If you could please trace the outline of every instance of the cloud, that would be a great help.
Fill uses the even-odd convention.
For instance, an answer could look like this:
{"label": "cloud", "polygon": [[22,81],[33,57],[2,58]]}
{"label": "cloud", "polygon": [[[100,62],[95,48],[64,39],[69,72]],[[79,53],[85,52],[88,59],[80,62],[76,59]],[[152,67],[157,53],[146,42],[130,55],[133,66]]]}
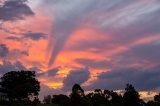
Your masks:
{"label": "cloud", "polygon": [[31,16],[35,14],[33,12],[27,4],[26,5],[27,0],[7,0],[5,1],[4,1],[3,5],[0,5],[0,20],[5,21],[12,21],[22,19],[24,19],[25,16]]}
{"label": "cloud", "polygon": [[15,67],[16,67],[20,70],[26,70],[26,67],[19,61],[17,61],[14,63]]}
{"label": "cloud", "polygon": [[82,84],[88,80],[90,76],[90,74],[88,68],[82,68],[84,69],[79,69],[71,71],[67,76],[68,77],[64,78],[64,83],[63,81],[64,84],[62,89],[66,90],[67,91],[71,89],[71,88],[75,83]]}
{"label": "cloud", "polygon": [[46,37],[47,39],[46,34],[38,32],[28,32],[24,34],[23,38],[28,38],[34,40],[46,39]]}
{"label": "cloud", "polygon": [[52,77],[52,78],[56,75],[59,70],[60,67],[53,68],[48,70],[44,72],[44,70],[42,70],[37,67],[32,67],[28,69],[28,70],[32,71],[36,71],[36,76],[39,77],[47,76],[48,77]]}
{"label": "cloud", "polygon": [[0,44],[0,58],[3,57],[5,57],[9,52],[9,51],[8,47],[4,44]]}
{"label": "cloud", "polygon": [[31,71],[35,71],[36,72],[36,76],[39,77],[40,77],[44,75],[45,75],[45,71],[44,73],[43,70],[42,70],[37,67],[32,67],[27,70]]}
{"label": "cloud", "polygon": [[16,61],[16,62],[12,64],[11,62],[7,61],[3,61],[2,65],[1,63],[0,66],[0,74],[2,74],[6,73],[10,71],[17,71],[22,70],[26,70],[25,66],[19,61]]}
{"label": "cloud", "polygon": [[143,60],[145,60],[156,63],[156,62],[159,63],[160,61],[160,54],[159,56],[160,52],[160,44],[156,44],[156,42],[152,42],[154,43],[145,44],[133,47],[127,52],[122,54],[122,56],[125,55],[123,56],[128,56]]}
{"label": "cloud", "polygon": [[106,89],[116,90],[120,90],[124,89],[125,84],[130,83],[134,85],[138,90],[153,90],[159,87],[160,87],[160,84],[158,83],[160,80],[160,67],[153,67],[155,68],[146,69],[130,68],[128,68],[116,69],[109,72],[103,72],[99,75],[97,80],[90,86],[89,85],[88,89],[93,89],[97,88]]}
{"label": "cloud", "polygon": [[28,51],[21,51],[21,54],[26,56],[30,56],[29,55]]}
{"label": "cloud", "polygon": [[101,60],[87,59],[75,59],[75,62],[81,64],[81,65],[93,68],[100,69],[106,69],[110,67],[111,66],[111,62],[107,60]]}
{"label": "cloud", "polygon": [[[111,43],[111,42],[115,44],[123,44],[125,45],[131,42],[133,42],[140,39],[141,38],[151,36],[158,36],[156,35],[160,33],[159,26],[160,28],[160,21],[158,20],[160,17],[160,16],[159,12],[160,8],[156,9],[152,9],[154,10],[149,12],[144,11],[144,14],[140,14],[140,16],[138,16],[138,18],[131,23],[124,26],[123,26],[116,28],[111,29],[109,32],[115,39],[114,39],[110,42],[107,43]],[[116,38],[118,35],[118,41]],[[155,7],[157,7],[156,4]],[[153,8],[152,6],[151,8]]]}
{"label": "cloud", "polygon": [[25,56],[29,56],[29,52],[25,50],[15,49],[11,50],[10,50],[8,54],[8,55],[4,58],[9,60],[10,58],[10,60],[13,59],[14,60],[16,58],[24,57]]}
{"label": "cloud", "polygon": [[53,68],[47,71],[48,72],[48,76],[55,76],[58,71],[59,71],[59,67],[55,67],[57,68]]}
{"label": "cloud", "polygon": [[129,49],[123,52],[117,53],[114,57],[115,66],[112,67],[143,67],[147,68],[157,66],[155,65],[159,65],[160,55],[159,57],[160,51],[160,46],[159,48],[160,44],[158,43],[159,39],[158,41],[153,40],[153,42],[148,42],[150,43],[145,42],[144,44],[137,44],[139,45],[129,47]]}
{"label": "cloud", "polygon": [[0,63],[0,74],[2,74],[6,73],[10,71],[19,71],[24,70],[35,71],[36,72],[36,76],[39,77],[43,77],[45,75],[52,76],[56,75],[56,74],[59,70],[58,69],[60,68],[54,68],[50,70],[48,70],[45,72],[37,67],[32,67],[28,68],[24,66],[22,62],[18,61],[16,61],[13,63],[9,62],[11,61],[4,60],[4,62],[3,60],[1,65]]}
{"label": "cloud", "polygon": [[19,37],[15,36],[10,36],[6,37],[7,40],[20,41],[22,41],[26,39],[30,39],[36,41],[40,40],[41,39],[46,39],[47,37],[47,35],[43,33],[39,32],[26,31],[28,32],[19,33],[23,36]]}
{"label": "cloud", "polygon": [[19,37],[14,36],[10,36],[6,38],[7,40],[20,41],[21,41],[21,38]]}

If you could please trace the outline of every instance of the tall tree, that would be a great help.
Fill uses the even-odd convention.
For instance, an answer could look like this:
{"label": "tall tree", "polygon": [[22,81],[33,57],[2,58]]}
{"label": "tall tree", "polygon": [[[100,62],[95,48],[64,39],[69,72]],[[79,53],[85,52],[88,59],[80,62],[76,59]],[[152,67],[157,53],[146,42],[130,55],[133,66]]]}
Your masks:
{"label": "tall tree", "polygon": [[118,92],[110,91],[110,97],[111,95],[110,102],[111,106],[123,106],[123,100],[122,96],[117,93]]}
{"label": "tall tree", "polygon": [[131,84],[127,84],[125,90],[125,94],[124,92],[123,98],[125,106],[141,106],[141,100],[139,94]]}
{"label": "tall tree", "polygon": [[10,102],[17,101],[30,101],[32,98],[32,100],[37,99],[38,93],[39,95],[40,88],[40,84],[36,78],[35,73],[34,71],[12,71],[10,72],[9,72],[5,74],[1,77],[1,81],[0,84],[2,89],[1,92],[5,93],[7,96]]}
{"label": "tall tree", "polygon": [[160,103],[160,92],[159,94],[154,96],[154,101]]}
{"label": "tall tree", "polygon": [[105,97],[105,96],[102,91],[101,89],[95,89],[95,90],[91,98],[92,105],[95,106],[103,106],[108,102]]}
{"label": "tall tree", "polygon": [[75,84],[72,88],[72,92],[70,96],[70,105],[68,106],[90,106],[90,102],[88,98],[85,96],[84,91],[79,84]]}

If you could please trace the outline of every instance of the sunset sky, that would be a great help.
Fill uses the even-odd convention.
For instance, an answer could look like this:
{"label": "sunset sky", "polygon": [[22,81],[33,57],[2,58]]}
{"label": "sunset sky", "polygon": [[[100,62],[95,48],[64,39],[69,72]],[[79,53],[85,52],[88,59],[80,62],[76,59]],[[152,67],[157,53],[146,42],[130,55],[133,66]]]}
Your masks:
{"label": "sunset sky", "polygon": [[[149,91],[160,92],[160,13],[160,0],[0,0],[0,75],[13,70],[28,70],[35,71],[38,79],[41,83],[41,95],[53,93],[65,93],[71,90],[72,85],[76,83],[80,84],[87,92],[96,88],[115,90],[123,90],[126,83],[132,83],[138,91]],[[143,93],[144,96],[148,95]]]}

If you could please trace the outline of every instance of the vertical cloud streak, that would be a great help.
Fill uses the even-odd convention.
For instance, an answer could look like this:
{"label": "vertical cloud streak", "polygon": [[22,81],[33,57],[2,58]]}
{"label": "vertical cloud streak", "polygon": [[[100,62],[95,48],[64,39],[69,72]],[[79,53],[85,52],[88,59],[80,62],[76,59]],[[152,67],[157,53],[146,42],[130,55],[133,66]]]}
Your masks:
{"label": "vertical cloud streak", "polygon": [[[53,27],[54,25],[52,32],[52,36],[54,40],[55,41],[50,43],[52,46],[54,43],[54,48],[51,54],[52,54],[49,62],[48,66],[51,66],[54,62],[59,52],[60,52],[67,40],[70,36],[71,33],[80,21],[81,18],[83,13],[87,10],[88,5],[91,5],[88,0],[85,5],[83,5],[83,8],[77,8],[78,6],[84,4],[79,0],[73,1],[65,0],[67,1],[61,2],[56,2],[53,9],[54,13],[54,20]],[[68,3],[68,5],[65,5],[65,3]],[[75,15],[72,15],[73,14]]]}

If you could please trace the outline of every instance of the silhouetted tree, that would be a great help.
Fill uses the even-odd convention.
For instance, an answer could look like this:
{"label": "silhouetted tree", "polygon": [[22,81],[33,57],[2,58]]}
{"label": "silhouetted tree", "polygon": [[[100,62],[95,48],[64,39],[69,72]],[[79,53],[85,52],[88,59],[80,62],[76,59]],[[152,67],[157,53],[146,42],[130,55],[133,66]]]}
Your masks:
{"label": "silhouetted tree", "polygon": [[154,96],[154,101],[160,103],[160,92],[159,94]]}
{"label": "silhouetted tree", "polygon": [[108,102],[104,95],[105,94],[103,94],[101,89],[96,89],[93,94],[91,98],[92,105],[95,106],[102,106],[107,104]]}
{"label": "silhouetted tree", "polygon": [[160,92],[159,94],[154,96],[154,101],[149,101],[147,104],[147,106],[160,106]]}
{"label": "silhouetted tree", "polygon": [[90,103],[88,98],[84,95],[84,91],[80,86],[79,84],[75,84],[72,88],[72,92],[70,96],[70,106],[90,106]]}
{"label": "silhouetted tree", "polygon": [[1,77],[1,82],[0,84],[2,88],[2,92],[6,94],[9,100],[9,102],[24,101],[31,101],[30,98],[32,98],[32,100],[36,99],[39,93],[40,89],[40,85],[36,78],[35,79],[36,75],[35,77],[35,72],[31,71],[13,71],[9,72],[5,74]]}
{"label": "silhouetted tree", "polygon": [[117,92],[110,91],[110,98],[111,96],[110,101],[111,106],[123,106],[123,100],[122,96],[116,93]]}
{"label": "silhouetted tree", "polygon": [[60,94],[61,95],[53,95],[52,102],[54,104],[59,104],[61,106],[69,106],[70,98],[68,96]]}
{"label": "silhouetted tree", "polygon": [[141,104],[140,100],[141,102],[139,94],[131,84],[127,84],[126,86],[128,87],[125,88],[125,92],[123,96],[124,105],[127,106],[141,106]]}
{"label": "silhouetted tree", "polygon": [[73,84],[72,90],[72,94],[76,94],[80,96],[84,96],[84,91],[79,84],[75,84],[74,86]]}
{"label": "silhouetted tree", "polygon": [[38,97],[35,97],[35,98],[32,102],[33,105],[36,105],[41,103]]}
{"label": "silhouetted tree", "polygon": [[123,99],[121,95],[119,95],[115,92],[107,90],[96,89],[94,92],[87,94],[87,96],[90,100],[93,106],[118,106],[116,105],[121,106],[123,105]]}

